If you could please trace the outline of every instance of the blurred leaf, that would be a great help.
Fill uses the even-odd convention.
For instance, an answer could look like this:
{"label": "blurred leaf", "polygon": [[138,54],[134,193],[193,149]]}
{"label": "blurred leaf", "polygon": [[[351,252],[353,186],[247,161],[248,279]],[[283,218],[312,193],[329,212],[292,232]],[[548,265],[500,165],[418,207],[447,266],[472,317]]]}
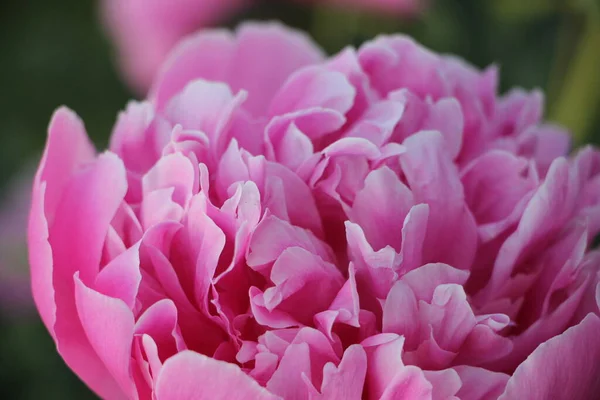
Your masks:
{"label": "blurred leaf", "polygon": [[552,119],[557,122],[566,126],[574,133],[577,142],[581,144],[586,141],[588,132],[594,120],[594,114],[600,101],[600,58],[597,53],[600,49],[600,19],[592,16],[588,16],[585,27],[575,51],[574,57],[569,64],[567,73],[553,107]]}
{"label": "blurred leaf", "polygon": [[563,1],[553,0],[492,0],[491,2],[493,12],[498,19],[512,21],[523,21],[548,15],[559,11]]}

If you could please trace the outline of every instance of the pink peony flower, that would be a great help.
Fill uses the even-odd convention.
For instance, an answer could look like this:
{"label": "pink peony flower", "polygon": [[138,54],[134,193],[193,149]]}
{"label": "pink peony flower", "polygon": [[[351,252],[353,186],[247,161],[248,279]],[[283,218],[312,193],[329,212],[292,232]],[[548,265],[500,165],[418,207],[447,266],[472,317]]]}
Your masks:
{"label": "pink peony flower", "polygon": [[50,122],[48,144],[35,180],[29,235],[34,298],[42,317],[66,363],[99,395],[107,399],[503,399],[590,399],[600,385],[599,253],[590,244],[600,227],[600,153],[589,147],[568,158],[569,139],[564,130],[541,122],[542,94],[516,90],[498,98],[496,69],[481,72],[459,60],[431,53],[404,36],[380,37],[357,50],[349,48],[328,60],[305,36],[275,24],[245,24],[234,35],[220,30],[200,33],[181,43],[160,72],[147,102],[129,104],[116,123],[108,151],[97,156],[80,121],[69,109],[59,109]]}
{"label": "pink peony flower", "polygon": [[[139,93],[145,94],[161,65],[172,48],[182,37],[199,29],[217,25],[252,3],[252,0],[102,0],[102,14],[109,34],[117,46],[120,65],[126,81]],[[344,7],[356,7],[382,13],[391,13],[403,15],[415,15],[422,7],[425,0],[296,0],[305,3],[316,3],[325,2]]]}

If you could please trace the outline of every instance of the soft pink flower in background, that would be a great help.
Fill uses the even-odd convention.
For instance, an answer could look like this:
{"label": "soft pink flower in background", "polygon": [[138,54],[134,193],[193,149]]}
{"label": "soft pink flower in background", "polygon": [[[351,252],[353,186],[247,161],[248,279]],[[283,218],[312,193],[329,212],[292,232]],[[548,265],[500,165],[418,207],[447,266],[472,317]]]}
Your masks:
{"label": "soft pink flower in background", "polygon": [[[146,94],[149,87],[159,68],[174,45],[184,36],[200,29],[221,24],[253,2],[252,0],[102,0],[102,14],[109,34],[117,46],[120,65],[126,81],[139,93]],[[398,15],[413,15],[418,12],[424,0],[296,0],[300,2],[313,4],[328,3],[342,7],[355,7],[379,12],[392,13]]]}
{"label": "soft pink flower in background", "polygon": [[599,254],[589,248],[600,227],[600,153],[588,147],[569,157],[569,137],[561,128],[542,123],[543,95],[516,90],[498,97],[496,68],[481,72],[459,60],[430,52],[403,36],[382,36],[356,49],[349,48],[328,60],[305,36],[275,24],[244,24],[235,34],[211,30],[185,39],[163,67],[146,102],[129,104],[115,125],[108,152],[97,155],[87,137],[82,123],[69,109],[59,109],[52,118],[46,150],[36,176],[29,229],[29,244],[34,297],[41,315],[66,363],[99,395],[108,399],[465,399],[590,399],[600,386]]}
{"label": "soft pink flower in background", "polygon": [[30,207],[30,199],[34,168],[28,168],[15,177],[6,190],[7,194],[0,203],[0,307],[5,315],[19,316],[34,310],[30,286],[27,261],[27,220]]}

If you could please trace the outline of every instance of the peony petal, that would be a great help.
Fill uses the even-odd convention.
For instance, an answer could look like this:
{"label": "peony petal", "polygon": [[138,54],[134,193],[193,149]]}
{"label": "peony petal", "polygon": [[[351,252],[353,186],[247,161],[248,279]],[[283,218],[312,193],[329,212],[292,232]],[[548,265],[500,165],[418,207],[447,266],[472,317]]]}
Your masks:
{"label": "peony petal", "polygon": [[313,155],[314,149],[313,145],[310,139],[300,130],[295,122],[284,121],[283,124],[288,123],[285,129],[279,125],[283,123],[279,122],[287,117],[281,118],[274,118],[271,124],[267,127],[266,132],[268,142],[271,147],[273,161],[277,161],[291,169],[295,170]]}
{"label": "peony petal", "polygon": [[[190,82],[197,79],[202,79],[214,81],[225,81],[236,46],[234,36],[225,30],[207,30],[193,35],[182,41],[171,53],[159,72],[150,91],[150,97],[158,110],[164,109],[165,105]],[[211,62],[204,62],[208,58]]]}
{"label": "peony petal", "polygon": [[53,283],[53,271],[52,250],[48,240],[48,223],[44,213],[44,200],[47,186],[47,182],[36,183],[33,190],[31,207],[28,226],[28,237],[29,259],[32,291],[32,295],[42,320],[52,337],[56,340],[54,326],[56,319],[56,314],[55,291]]}
{"label": "peony petal", "polygon": [[336,368],[332,362],[325,365],[323,375],[323,382],[321,390],[321,395],[315,398],[326,400],[360,400],[362,396],[364,381],[365,381],[367,360],[365,350],[359,345],[351,345],[344,353],[344,355],[339,365]]}
{"label": "peony petal", "polygon": [[407,348],[414,349],[418,346],[418,340],[420,339],[419,330],[419,323],[418,304],[414,294],[410,287],[402,281],[397,281],[391,289],[385,301],[383,309],[382,332],[389,333],[395,333],[404,336]]}
{"label": "peony petal", "polygon": [[258,271],[263,271],[263,266],[267,265],[275,261],[284,250],[294,246],[303,248],[327,261],[333,261],[333,256],[331,250],[325,243],[316,238],[312,232],[295,226],[272,215],[267,215],[258,225],[254,231],[248,249],[248,253],[246,257],[247,262],[250,267]]}
{"label": "peony petal", "polygon": [[95,280],[94,289],[106,296],[122,300],[132,310],[134,309],[135,301],[141,280],[140,265],[140,257],[139,252],[141,243],[137,243],[115,258],[101,270]]}
{"label": "peony petal", "polygon": [[277,202],[284,202],[290,221],[293,225],[311,230],[316,236],[321,236],[323,229],[321,218],[314,197],[311,192],[309,187],[294,173],[290,170],[282,165],[267,161],[265,173],[265,189],[268,191],[270,184],[279,183],[282,198],[273,198],[265,195],[265,207],[269,208],[273,203],[274,209],[278,206]]}
{"label": "peony petal", "polygon": [[498,330],[484,324],[477,324],[468,335],[462,345],[459,353],[453,362],[460,364],[479,365],[502,358],[509,354],[513,349],[513,344],[510,338],[504,337],[498,334]]}
{"label": "peony petal", "polygon": [[169,221],[176,222],[180,222],[184,214],[184,210],[182,206],[177,203],[173,200],[175,190],[174,186],[169,188],[158,189],[146,194],[141,204],[140,217],[143,228],[147,230],[161,223]]}
{"label": "peony petal", "polygon": [[344,75],[338,72],[328,70],[317,66],[304,68],[291,75],[274,97],[270,108],[269,115],[281,115],[307,109],[318,108],[331,109],[343,114],[351,108],[354,99],[355,93],[354,87],[349,83]]}
{"label": "peony petal", "polygon": [[347,135],[350,137],[357,137],[364,138],[372,142],[379,147],[385,144],[390,137],[399,121],[403,120],[404,107],[403,102],[395,101],[382,101],[372,105],[350,129]]}
{"label": "peony petal", "polygon": [[571,215],[575,202],[576,191],[569,165],[565,159],[559,158],[553,162],[545,180],[527,206],[520,221],[517,229],[504,243],[497,256],[490,281],[487,287],[480,295],[482,299],[489,299],[494,291],[503,285],[513,272],[517,262],[527,251],[531,251],[537,242],[552,234],[562,226],[567,218]]}
{"label": "peony petal", "polygon": [[506,374],[495,372],[482,368],[467,366],[459,366],[452,368],[458,373],[462,383],[461,387],[456,396],[462,400],[482,400],[497,399],[502,393],[510,377]]}
{"label": "peony petal", "polygon": [[266,110],[278,90],[291,75],[300,68],[320,62],[323,57],[323,52],[305,33],[288,28],[279,23],[273,22],[269,23],[245,23],[238,28],[238,42],[228,79],[235,90],[244,89],[250,94],[248,101],[248,109],[255,115],[266,114]]}
{"label": "peony petal", "polygon": [[183,351],[172,357],[165,362],[156,380],[154,393],[157,400],[237,400],[254,399],[259,400],[276,399],[279,398],[258,385],[256,381],[249,377],[236,365],[212,359],[203,355],[190,351]]}
{"label": "peony petal", "polygon": [[49,182],[44,199],[44,211],[51,225],[62,195],[63,191],[75,172],[85,164],[92,161],[95,155],[95,151],[86,133],[83,123],[74,112],[62,106],[54,112],[48,130],[48,137],[44,153],[35,181],[35,186],[45,182]]}
{"label": "peony petal", "polygon": [[429,220],[426,241],[424,248],[424,261],[431,262],[445,262],[458,268],[465,269],[469,268],[474,259],[477,242],[477,236],[475,222],[465,203],[462,185],[459,179],[458,172],[448,155],[444,150],[444,140],[438,132],[430,131],[423,131],[406,139],[404,143],[408,150],[399,157],[403,171],[415,198],[415,202],[423,202],[429,204]]}
{"label": "peony petal", "polygon": [[327,335],[329,339],[333,341],[332,330],[334,323],[339,322],[355,327],[360,328],[361,326],[359,319],[360,317],[360,311],[359,296],[356,282],[354,265],[351,262],[348,269],[348,279],[343,285],[327,310],[317,314],[314,317],[315,324]]}
{"label": "peony petal", "polygon": [[61,108],[54,112],[49,128],[46,147],[37,173],[35,177],[32,198],[32,208],[30,214],[28,232],[29,260],[31,268],[32,284],[32,290],[34,299],[43,321],[54,338],[54,324],[56,319],[55,290],[53,286],[53,272],[52,249],[48,242],[49,226],[53,221],[55,212],[65,187],[75,172],[83,164],[92,160],[95,152],[80,119],[70,110],[66,108]]}
{"label": "peony petal", "polygon": [[246,23],[239,27],[235,37],[223,31],[214,31],[202,32],[189,38],[176,48],[158,76],[151,93],[153,98],[159,109],[188,83],[199,78],[227,83],[235,91],[243,89],[250,93],[246,106],[256,115],[264,114],[274,95],[286,79],[297,69],[320,61],[322,53],[304,34],[284,27],[277,23],[264,24]]}
{"label": "peony petal", "polygon": [[406,89],[400,89],[389,94],[387,98],[404,105],[404,114],[400,122],[394,131],[392,139],[401,142],[406,138],[414,134],[424,130],[432,130],[439,131],[444,138],[446,145],[446,149],[451,159],[456,159],[461,150],[463,139],[464,126],[465,124],[460,102],[454,98],[445,98],[433,103],[429,100],[423,100]]}
{"label": "peony petal", "polygon": [[[193,80],[181,92],[172,98],[166,106],[165,115],[173,124],[180,124],[184,129],[189,130],[199,131],[205,134],[213,151],[213,156],[219,157],[231,136],[231,132],[227,130],[234,125],[237,119],[242,118],[240,108],[247,96],[247,92],[240,92],[234,96],[230,89],[226,84],[218,82],[210,82],[202,80]],[[208,160],[199,160],[212,164],[212,158]],[[246,136],[249,132],[244,132]]]}
{"label": "peony petal", "polygon": [[509,381],[505,390],[498,400],[526,399],[537,400],[555,398],[590,399],[595,397],[600,391],[600,344],[596,338],[600,329],[600,317],[590,313],[581,323],[568,329],[563,333],[540,345],[517,369]]}
{"label": "peony petal", "polygon": [[[272,267],[270,279],[276,287],[266,289],[264,293],[265,307],[270,310],[277,309],[288,313],[296,320],[303,324],[309,324],[315,314],[326,309],[331,303],[343,285],[343,277],[335,265],[325,262],[319,257],[299,247],[291,247],[283,251]],[[315,284],[319,284],[319,291],[314,290]]]}
{"label": "peony petal", "polygon": [[384,392],[380,398],[382,400],[392,400],[402,398],[421,400],[431,400],[432,398],[433,388],[430,382],[427,381],[422,370],[413,366],[406,366],[394,376],[393,380]]}
{"label": "peony petal", "polygon": [[461,179],[464,185],[466,201],[478,223],[483,224],[499,221],[508,217],[523,197],[530,191],[534,189],[535,182],[529,177],[524,177],[523,174],[527,167],[527,161],[505,151],[492,151],[476,159],[463,170]]}
{"label": "peony petal", "polygon": [[88,385],[100,394],[107,395],[119,389],[113,388],[104,366],[90,345],[79,320],[74,300],[73,274],[78,271],[82,282],[89,285],[97,278],[103,245],[110,223],[117,211],[126,191],[126,181],[123,163],[113,154],[108,153],[101,156],[92,164],[75,175],[65,188],[56,212],[57,217],[50,228],[49,241],[52,247],[54,268],[53,277],[56,305],[56,322],[54,328],[59,351],[69,366],[75,370]]}
{"label": "peony petal", "polygon": [[[442,62],[441,57],[422,47],[406,36],[397,35],[395,36],[382,36],[362,46],[359,51],[359,58],[361,66],[370,77],[372,85],[383,95],[392,90],[405,87],[423,97],[427,95],[438,97],[440,88],[444,88],[440,71]],[[437,89],[437,93],[430,92]]]}
{"label": "peony petal", "polygon": [[128,398],[137,399],[137,392],[133,384],[130,361],[132,349],[134,318],[132,313],[128,306],[120,300],[99,293],[87,287],[75,274],[75,300],[79,317],[84,330],[91,346]]}
{"label": "peony petal", "polygon": [[170,124],[156,117],[154,107],[148,102],[132,102],[127,105],[125,111],[119,113],[117,121],[112,131],[109,148],[123,160],[128,170],[136,174],[142,174],[148,171],[160,157],[163,149],[168,142],[171,131]]}
{"label": "peony petal", "polygon": [[426,235],[429,216],[429,205],[421,203],[414,206],[410,209],[403,223],[402,232],[402,245],[400,253],[401,259],[401,269],[406,272],[412,271],[422,265],[423,253],[423,247]]}
{"label": "peony petal", "polygon": [[440,347],[446,350],[454,352],[458,352],[460,348],[473,328],[475,327],[476,321],[475,317],[462,286],[455,284],[444,284],[438,286],[434,291],[431,304],[422,303],[420,308],[421,318],[430,322],[433,334]]}
{"label": "peony petal", "polygon": [[395,375],[402,372],[405,367],[402,361],[402,355],[404,342],[404,338],[395,334],[385,333],[369,337],[361,343],[367,355],[367,374],[365,386],[365,392],[369,398],[380,399],[382,395],[393,380]]}
{"label": "peony petal", "polygon": [[[369,243],[376,251],[388,245],[400,252],[402,241],[402,225],[414,202],[412,193],[389,168],[383,167],[370,173],[366,178],[364,188],[357,193],[350,214],[350,220],[361,226]],[[377,204],[377,208],[373,208],[373,204]]]}
{"label": "peony petal", "polygon": [[447,370],[435,371],[424,371],[425,378],[432,384],[432,393],[431,400],[457,400],[461,399],[455,396],[462,386],[462,383],[458,373],[453,369],[445,369]]}
{"label": "peony petal", "polygon": [[359,225],[347,221],[345,224],[348,247],[349,257],[356,267],[356,278],[359,285],[363,285],[364,295],[368,293],[378,298],[384,298],[390,290],[398,275],[394,268],[397,264],[398,254],[390,247],[386,247],[376,252],[372,248],[366,239],[364,233]]}
{"label": "peony petal", "polygon": [[143,191],[145,195],[152,192],[160,189],[173,188],[172,200],[183,208],[187,207],[191,198],[199,189],[199,182],[196,182],[193,163],[189,159],[180,153],[174,153],[162,157],[144,176],[142,182]]}
{"label": "peony petal", "polygon": [[[148,336],[152,339],[153,345],[156,349],[156,356],[159,357],[159,361],[163,361],[167,359],[178,352],[186,349],[186,345],[179,331],[177,309],[173,301],[167,299],[156,302],[151,306],[140,316],[135,325],[135,334]],[[143,339],[145,347],[147,339]]]}
{"label": "peony petal", "polygon": [[431,301],[437,287],[443,284],[452,284],[463,285],[466,281],[468,277],[468,272],[456,269],[446,264],[438,263],[428,264],[409,272],[402,277],[402,281],[409,285],[419,300]]}
{"label": "peony petal", "polygon": [[269,391],[285,399],[296,400],[307,399],[308,387],[303,379],[303,375],[307,377],[310,382],[311,378],[311,357],[308,343],[291,344],[285,351],[276,370],[266,386]]}
{"label": "peony petal", "polygon": [[551,164],[556,158],[568,155],[572,144],[571,136],[567,131],[560,127],[547,124],[541,124],[527,129],[519,139],[519,153],[523,156],[530,157],[535,160],[537,166],[542,176],[545,176]]}

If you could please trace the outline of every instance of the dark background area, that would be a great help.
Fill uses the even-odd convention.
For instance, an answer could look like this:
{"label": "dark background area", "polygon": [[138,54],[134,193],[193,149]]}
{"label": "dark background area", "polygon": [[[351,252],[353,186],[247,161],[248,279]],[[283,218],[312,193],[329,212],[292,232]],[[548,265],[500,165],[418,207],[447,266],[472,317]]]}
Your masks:
{"label": "dark background area", "polygon": [[[335,52],[349,43],[357,45],[381,32],[405,32],[437,51],[454,53],[481,67],[494,63],[501,67],[501,91],[518,85],[528,89],[538,87],[548,91],[547,108],[550,118],[569,125],[580,142],[598,141],[600,134],[600,9],[597,1],[507,0],[431,0],[432,6],[420,19],[408,20],[340,10],[305,7],[281,0],[261,1],[225,25],[232,26],[244,19],[279,19],[290,25],[309,31],[328,52]],[[85,122],[89,133],[99,148],[105,147],[117,113],[133,95],[121,81],[114,62],[112,49],[98,20],[97,2],[76,0],[26,0],[1,2],[0,10],[0,204],[8,195],[8,185],[27,166],[37,162],[44,144],[47,124],[54,109],[63,104],[75,110]],[[23,289],[25,300],[14,306],[0,308],[0,399],[85,399],[94,397],[65,366]],[[28,284],[24,239],[25,225],[9,228],[15,239],[24,243],[0,247],[1,252],[16,252],[21,267],[9,272],[27,288]]]}

